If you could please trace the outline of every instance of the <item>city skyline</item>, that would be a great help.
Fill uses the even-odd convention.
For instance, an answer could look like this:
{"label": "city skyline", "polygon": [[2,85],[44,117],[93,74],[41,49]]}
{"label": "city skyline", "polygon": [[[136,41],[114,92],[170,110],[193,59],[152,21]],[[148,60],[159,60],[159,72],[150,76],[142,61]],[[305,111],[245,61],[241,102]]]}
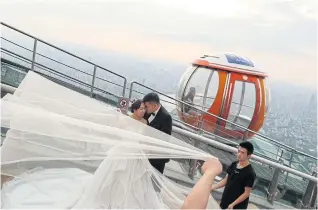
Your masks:
{"label": "city skyline", "polygon": [[[89,3],[85,1],[52,1],[38,2],[4,1],[0,3],[4,9],[1,16],[2,21],[54,43],[68,43],[96,49],[102,51],[129,54],[145,60],[154,59],[186,65],[199,56],[211,52],[231,52],[250,57],[263,70],[269,73],[271,79],[300,85],[315,88],[317,83],[316,61],[317,51],[317,30],[315,16],[318,12],[316,1],[278,1],[270,0],[253,2],[245,0],[239,2],[234,0],[222,1],[203,1],[197,2],[189,0],[181,1],[145,1],[93,1]],[[3,34],[8,33],[2,30]],[[90,58],[94,61],[94,57]]]}

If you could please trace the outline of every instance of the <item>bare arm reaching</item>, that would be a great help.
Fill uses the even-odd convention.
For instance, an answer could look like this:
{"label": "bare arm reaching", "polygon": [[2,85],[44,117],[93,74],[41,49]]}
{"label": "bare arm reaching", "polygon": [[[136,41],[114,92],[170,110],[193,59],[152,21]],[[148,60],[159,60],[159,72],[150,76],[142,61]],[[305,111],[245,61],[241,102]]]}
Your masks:
{"label": "bare arm reaching", "polygon": [[195,185],[192,190],[188,195],[185,200],[183,204],[182,209],[206,209],[208,202],[212,185],[214,181],[215,176],[221,173],[222,171],[222,166],[220,162],[216,159],[210,159],[204,163],[202,167],[202,171],[203,175]]}

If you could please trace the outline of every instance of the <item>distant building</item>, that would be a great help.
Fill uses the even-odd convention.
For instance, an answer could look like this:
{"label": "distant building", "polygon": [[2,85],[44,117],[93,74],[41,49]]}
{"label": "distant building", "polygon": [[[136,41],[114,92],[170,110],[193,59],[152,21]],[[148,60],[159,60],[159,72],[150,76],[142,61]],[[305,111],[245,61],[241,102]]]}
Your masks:
{"label": "distant building", "polygon": [[317,94],[313,93],[310,98],[309,101],[308,105],[308,109],[309,113],[311,113],[316,112],[317,108]]}

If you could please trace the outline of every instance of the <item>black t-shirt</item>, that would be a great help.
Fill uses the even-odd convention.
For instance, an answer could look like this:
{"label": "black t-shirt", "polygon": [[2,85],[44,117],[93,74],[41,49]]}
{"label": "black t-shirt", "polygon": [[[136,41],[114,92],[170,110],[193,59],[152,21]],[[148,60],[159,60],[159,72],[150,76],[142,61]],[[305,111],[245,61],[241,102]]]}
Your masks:
{"label": "black t-shirt", "polygon": [[[223,209],[227,209],[228,205],[229,205],[235,201],[238,197],[244,193],[245,189],[245,187],[249,187],[252,188],[253,186],[256,175],[254,171],[254,170],[250,164],[247,166],[238,170],[237,165],[237,161],[231,164],[227,170],[228,176],[227,182],[224,189],[221,201],[220,206]],[[249,197],[240,203],[235,206],[234,205],[234,209],[247,209],[248,204],[249,200]]]}

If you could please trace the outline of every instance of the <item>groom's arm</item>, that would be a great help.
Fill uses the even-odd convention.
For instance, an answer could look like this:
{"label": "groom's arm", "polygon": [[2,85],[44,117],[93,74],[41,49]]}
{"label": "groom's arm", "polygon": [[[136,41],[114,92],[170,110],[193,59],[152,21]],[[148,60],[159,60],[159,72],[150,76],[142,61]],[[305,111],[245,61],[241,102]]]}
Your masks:
{"label": "groom's arm", "polygon": [[169,135],[171,135],[172,131],[172,118],[169,114],[165,116],[164,119],[162,127],[162,130],[161,131]]}

